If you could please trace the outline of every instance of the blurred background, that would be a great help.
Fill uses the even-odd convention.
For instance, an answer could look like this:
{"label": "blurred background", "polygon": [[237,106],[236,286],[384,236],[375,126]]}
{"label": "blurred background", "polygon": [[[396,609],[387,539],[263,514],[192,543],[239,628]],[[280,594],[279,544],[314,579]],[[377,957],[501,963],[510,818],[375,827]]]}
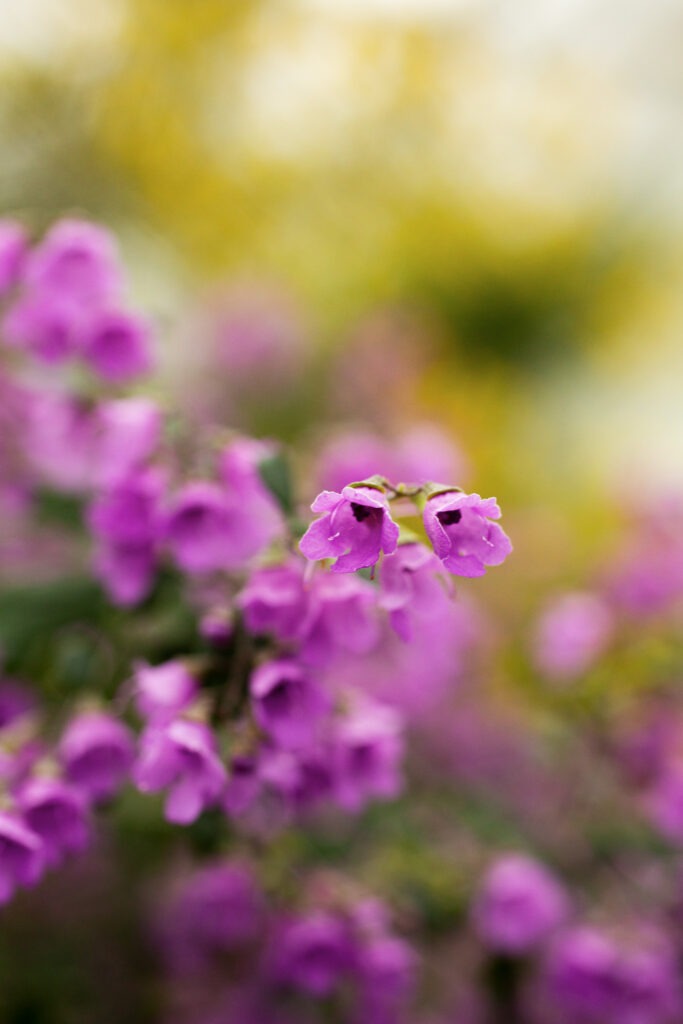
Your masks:
{"label": "blurred background", "polygon": [[370,317],[377,332],[393,317],[423,352],[410,398],[455,428],[490,486],[570,501],[580,480],[585,493],[679,482],[683,463],[681,224],[683,193],[680,176],[683,12],[674,0],[648,3],[574,0],[529,0],[516,6],[490,0],[233,0],[98,0],[31,0],[4,10],[0,29],[2,166],[0,170],[0,207],[41,227],[69,209],[103,220],[121,235],[135,289],[166,325],[164,359],[171,380],[198,357],[177,329],[178,312],[231,279],[272,290],[302,311],[312,346],[341,349]]}
{"label": "blurred background", "polygon": [[[4,0],[0,22],[0,216],[23,219],[37,234],[66,213],[102,221],[120,238],[134,300],[157,322],[162,370],[154,396],[191,414],[291,443],[303,498],[310,501],[322,479],[298,452],[322,451],[346,430],[406,445],[411,423],[444,432],[414,443],[437,458],[445,437],[466,488],[499,497],[516,551],[508,566],[481,583],[482,605],[493,610],[481,689],[436,754],[436,769],[423,754],[424,789],[441,785],[444,761],[453,772],[458,809],[444,826],[443,792],[411,813],[401,806],[368,873],[389,889],[417,891],[439,927],[450,928],[453,849],[459,849],[458,913],[469,895],[468,862],[518,840],[516,813],[550,862],[582,857],[554,789],[536,799],[549,777],[539,734],[566,759],[569,799],[583,771],[576,834],[591,819],[595,877],[612,879],[618,910],[630,902],[629,887],[603,867],[602,854],[627,847],[633,811],[618,805],[619,828],[602,822],[613,778],[590,744],[606,716],[605,693],[622,712],[614,679],[645,691],[681,678],[680,619],[673,639],[656,625],[643,639],[630,625],[615,658],[562,690],[526,662],[544,592],[593,585],[621,544],[620,528],[643,509],[666,513],[654,522],[653,592],[680,541],[667,518],[669,497],[683,487],[683,130],[683,6],[674,0],[321,0]],[[153,864],[171,832],[134,805],[121,838],[107,832],[104,859],[72,878],[84,902],[68,942],[59,948],[63,875],[54,877],[37,919],[19,908],[0,958],[16,974],[22,950],[37,945],[41,973],[17,981],[11,1021],[87,1021],[103,986],[108,1000],[99,1020],[150,1020],[145,986],[134,1017],[128,973],[147,970],[141,942],[123,906],[107,909],[106,931],[126,951],[123,963],[90,937],[104,924],[104,893],[128,891],[132,863]],[[529,784],[520,768],[513,813],[498,820],[499,778],[510,770],[508,715],[520,726],[519,763],[533,760]],[[480,755],[494,799],[484,809],[459,788]],[[38,987],[73,999],[63,1012],[31,995]],[[79,1010],[80,975],[71,962],[80,957],[92,990]],[[431,831],[442,838],[433,862],[422,837]],[[671,587],[680,601],[682,570]],[[504,708],[499,721],[485,701]]]}

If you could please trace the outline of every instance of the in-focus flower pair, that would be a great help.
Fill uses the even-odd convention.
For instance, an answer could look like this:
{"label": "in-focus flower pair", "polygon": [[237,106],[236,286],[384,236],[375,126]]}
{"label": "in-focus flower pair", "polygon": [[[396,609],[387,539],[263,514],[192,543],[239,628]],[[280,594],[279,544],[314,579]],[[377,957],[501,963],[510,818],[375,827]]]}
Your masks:
{"label": "in-focus flower pair", "polygon": [[[323,491],[312,504],[312,511],[323,514],[311,524],[300,543],[301,552],[310,560],[335,559],[332,572],[350,572],[375,565],[381,554],[391,555],[396,551],[399,540],[399,526],[392,518],[386,493],[383,488],[373,485],[349,485],[340,492]],[[450,573],[466,577],[477,577],[485,574],[487,567],[501,564],[512,550],[510,540],[495,520],[500,518],[501,512],[495,498],[483,499],[478,495],[445,489],[432,494],[425,502],[423,516],[425,530],[436,554]]]}

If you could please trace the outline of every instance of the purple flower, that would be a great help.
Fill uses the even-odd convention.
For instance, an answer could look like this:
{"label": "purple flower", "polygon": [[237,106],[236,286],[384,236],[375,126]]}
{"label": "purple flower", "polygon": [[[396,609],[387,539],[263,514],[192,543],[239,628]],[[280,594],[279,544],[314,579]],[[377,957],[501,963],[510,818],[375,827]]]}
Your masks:
{"label": "purple flower", "polygon": [[52,866],[59,865],[67,854],[79,852],[84,849],[88,841],[87,808],[84,798],[78,790],[59,779],[35,777],[22,787],[18,796],[18,803],[26,823],[43,840],[45,863]]}
{"label": "purple flower", "polygon": [[424,511],[425,529],[437,555],[449,571],[456,575],[468,577],[478,577],[484,575],[487,567],[501,564],[512,550],[511,542],[500,526],[490,520],[500,518],[500,509],[494,498],[483,499],[477,494],[467,494],[456,491],[448,491],[432,496],[426,503]]}
{"label": "purple flower", "polygon": [[28,250],[28,242],[24,228],[19,222],[3,218],[0,222],[0,298],[4,297],[18,282],[26,254]]}
{"label": "purple flower", "polygon": [[282,641],[294,640],[300,636],[308,604],[308,596],[304,586],[303,569],[301,561],[293,559],[285,564],[260,569],[252,573],[236,602],[242,610],[247,628],[254,634],[270,634]]}
{"label": "purple flower", "polygon": [[27,459],[42,482],[68,492],[87,490],[93,483],[93,469],[96,459],[96,431],[94,411],[90,405],[70,395],[40,391],[27,396],[25,412],[25,430],[22,442]]}
{"label": "purple flower", "polygon": [[414,633],[415,620],[433,619],[449,601],[449,595],[441,575],[441,564],[433,553],[421,544],[410,543],[400,545],[394,554],[383,560],[380,577],[381,587],[380,603],[389,613],[390,624],[397,634],[406,641],[410,641]]}
{"label": "purple flower", "polygon": [[317,461],[316,478],[324,488],[341,492],[347,481],[369,479],[381,465],[387,478],[419,484],[432,480],[462,480],[465,468],[464,458],[447,436],[431,424],[419,424],[398,438],[394,436],[390,442],[379,435],[364,431],[347,430],[334,436],[321,450]]}
{"label": "purple flower", "polygon": [[218,755],[214,735],[206,725],[196,721],[178,719],[163,726],[152,725],[141,735],[139,756],[134,769],[134,781],[141,792],[154,792],[170,788],[165,807],[166,819],[177,824],[191,824],[207,808],[219,800],[226,781],[226,771]]}
{"label": "purple flower", "polygon": [[68,780],[90,800],[97,802],[112,797],[126,779],[133,758],[134,748],[130,731],[118,720],[103,712],[92,711],[80,714],[69,723],[59,742],[58,752]]}
{"label": "purple flower", "polygon": [[166,540],[176,562],[183,571],[190,573],[201,573],[227,568],[234,560],[234,525],[230,507],[223,489],[217,484],[206,482],[188,483],[176,496],[166,522]]}
{"label": "purple flower", "polygon": [[588,927],[575,927],[559,937],[552,946],[545,970],[545,981],[552,1003],[564,1012],[566,1020],[586,1022],[593,1024],[618,1024],[614,1014],[618,1001],[619,978],[618,951],[610,939],[598,930]]}
{"label": "purple flower", "polygon": [[9,678],[0,678],[0,730],[4,729],[15,721],[32,712],[36,705],[36,699],[28,687],[16,680]]}
{"label": "purple flower", "polygon": [[160,502],[165,480],[156,470],[150,469],[130,473],[95,498],[88,510],[88,524],[97,541],[94,563],[95,570],[113,601],[123,605],[135,604],[147,594],[153,581],[156,564],[157,542],[162,529]]}
{"label": "purple flower", "polygon": [[260,727],[281,746],[298,748],[311,742],[321,721],[329,710],[329,699],[319,684],[315,683],[299,665],[292,661],[282,659],[266,662],[253,672],[250,682],[250,690],[255,718]]}
{"label": "purple flower", "polygon": [[239,547],[235,554],[236,561],[240,566],[248,559],[264,550],[270,543],[283,535],[284,525],[280,511],[273,497],[264,484],[259,473],[259,463],[272,456],[274,449],[272,444],[247,438],[240,438],[231,442],[221,453],[219,459],[219,474],[229,494],[235,529],[239,538]]}
{"label": "purple flower", "polygon": [[153,403],[143,399],[125,399],[107,402],[94,406],[70,395],[57,392],[41,391],[27,394],[24,403],[24,425],[23,448],[27,458],[44,482],[63,490],[83,492],[100,487],[108,488],[140,467],[157,446],[161,422],[159,410]]}
{"label": "purple flower", "polygon": [[93,481],[98,486],[108,487],[129,474],[143,463],[153,454],[159,443],[161,435],[162,419],[159,407],[151,400],[139,396],[103,402],[97,407],[95,429],[97,455],[93,469]]}
{"label": "purple flower", "polygon": [[81,300],[102,300],[118,290],[121,282],[116,246],[112,236],[104,229],[92,223],[75,219],[64,219],[55,224],[27,258],[24,281],[32,289],[48,289],[65,294],[70,294]]}
{"label": "purple flower", "polygon": [[283,749],[266,744],[261,748],[259,762],[259,780],[269,796],[278,798],[280,811],[283,818],[308,812],[318,807],[333,794],[334,780],[330,752],[322,741],[320,744],[299,749]]}
{"label": "purple flower", "polygon": [[611,638],[614,626],[613,616],[608,606],[595,594],[576,592],[563,595],[548,607],[538,623],[535,640],[535,661],[540,670],[550,677],[556,679],[568,679],[586,671],[604,650]]}
{"label": "purple flower", "polygon": [[91,369],[104,380],[116,384],[125,383],[149,371],[152,367],[149,326],[139,317],[123,311],[99,311],[91,315],[90,322],[83,340],[83,355]]}
{"label": "purple flower", "polygon": [[563,934],[552,947],[545,972],[545,984],[552,1002],[561,1012],[561,1021],[597,1024],[671,1024],[680,1019],[681,993],[675,951],[659,931],[641,930],[632,936],[628,946],[617,945],[611,937],[595,928],[577,927]]}
{"label": "purple flower", "polygon": [[243,814],[253,805],[261,790],[260,765],[256,756],[238,755],[231,759],[227,784],[225,790],[223,804],[226,813],[231,816],[239,816]]}
{"label": "purple flower", "polygon": [[679,845],[683,840],[683,765],[675,761],[663,769],[655,781],[646,797],[646,806],[651,820],[658,830],[669,839]]}
{"label": "purple flower", "polygon": [[357,1020],[371,1021],[375,1024],[393,1024],[401,1018],[399,1012],[408,1003],[414,984],[416,965],[416,956],[410,946],[402,940],[390,935],[379,935],[363,945],[358,956],[358,968],[362,1014]]}
{"label": "purple flower", "polygon": [[277,938],[276,974],[279,981],[317,997],[327,996],[335,990],[350,970],[353,964],[354,948],[351,935],[345,922],[329,913],[321,911],[304,918],[286,924]]}
{"label": "purple flower", "polygon": [[398,543],[399,527],[390,516],[388,502],[382,491],[370,486],[347,486],[342,492],[324,491],[318,496],[311,507],[314,513],[324,513],[320,519],[314,521],[301,539],[300,548],[305,557],[312,561],[332,558],[337,559],[332,566],[332,572],[352,572],[358,569],[375,565],[383,550],[386,555],[394,552]]}
{"label": "purple flower", "polygon": [[3,334],[8,345],[25,350],[39,360],[50,365],[57,365],[76,354],[80,350],[83,334],[84,312],[72,296],[56,293],[24,295],[10,308],[3,321]]}
{"label": "purple flower", "polygon": [[493,950],[511,955],[522,955],[539,945],[566,917],[568,907],[565,892],[553,875],[542,865],[526,856],[514,854],[505,856],[496,861],[487,874],[475,901],[473,913],[475,927],[482,941]]}
{"label": "purple flower", "polygon": [[369,582],[357,577],[346,575],[334,576],[323,572],[314,577],[309,594],[308,612],[300,627],[303,635],[301,655],[303,660],[318,665],[326,663],[339,652],[345,652],[355,655],[367,654],[377,644],[379,637],[376,590]]}
{"label": "purple flower", "polygon": [[125,607],[136,605],[148,595],[153,585],[157,566],[157,560],[154,547],[147,542],[135,543],[102,541],[97,546],[93,560],[94,571],[113,603]]}
{"label": "purple flower", "polygon": [[177,659],[154,666],[141,662],[135,666],[134,678],[135,700],[138,710],[144,717],[158,722],[174,717],[179,712],[187,708],[197,693],[198,685],[196,680],[187,669],[181,660]]}
{"label": "purple flower", "polygon": [[8,901],[17,887],[34,885],[40,878],[44,867],[43,843],[39,835],[17,817],[6,811],[0,811],[0,906]]}
{"label": "purple flower", "polygon": [[217,957],[244,948],[258,939],[263,929],[265,912],[263,896],[249,867],[239,862],[219,862],[203,867],[181,882],[164,902],[164,927],[166,942],[174,965],[182,969],[204,967]]}
{"label": "purple flower", "polygon": [[333,746],[333,757],[335,780],[335,797],[340,806],[349,811],[358,811],[372,799],[391,799],[397,796],[402,787],[401,766],[403,755],[403,737],[400,717],[393,709],[367,701],[336,722]]}
{"label": "purple flower", "polygon": [[164,481],[162,476],[155,469],[132,472],[99,494],[93,501],[88,510],[88,526],[94,535],[103,540],[124,545],[153,544],[161,529],[160,504]]}

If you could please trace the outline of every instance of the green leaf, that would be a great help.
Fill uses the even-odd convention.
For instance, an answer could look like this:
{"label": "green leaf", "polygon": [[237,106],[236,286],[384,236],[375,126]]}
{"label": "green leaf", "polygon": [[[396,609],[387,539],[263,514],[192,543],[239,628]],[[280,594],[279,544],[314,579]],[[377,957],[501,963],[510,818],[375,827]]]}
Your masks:
{"label": "green leaf", "polygon": [[282,453],[278,453],[258,463],[258,470],[263,482],[280,506],[285,515],[289,517],[294,514],[294,501],[290,467],[287,459]]}

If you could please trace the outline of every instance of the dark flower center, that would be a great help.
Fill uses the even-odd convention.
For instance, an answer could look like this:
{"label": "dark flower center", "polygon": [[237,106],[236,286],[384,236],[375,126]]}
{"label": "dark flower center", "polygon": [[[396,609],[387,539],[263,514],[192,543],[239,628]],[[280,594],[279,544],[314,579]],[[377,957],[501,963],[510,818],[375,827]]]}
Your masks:
{"label": "dark flower center", "polygon": [[276,683],[268,693],[263,697],[264,704],[267,708],[269,713],[280,717],[291,713],[292,697],[292,688],[293,684],[290,680],[282,679]]}
{"label": "dark flower center", "polygon": [[382,510],[367,506],[359,503],[351,502],[351,508],[356,521],[363,522],[369,518],[374,513],[380,512]]}
{"label": "dark flower center", "polygon": [[457,510],[449,510],[438,512],[437,517],[443,526],[449,526],[457,524],[462,520],[462,511],[455,509]]}

